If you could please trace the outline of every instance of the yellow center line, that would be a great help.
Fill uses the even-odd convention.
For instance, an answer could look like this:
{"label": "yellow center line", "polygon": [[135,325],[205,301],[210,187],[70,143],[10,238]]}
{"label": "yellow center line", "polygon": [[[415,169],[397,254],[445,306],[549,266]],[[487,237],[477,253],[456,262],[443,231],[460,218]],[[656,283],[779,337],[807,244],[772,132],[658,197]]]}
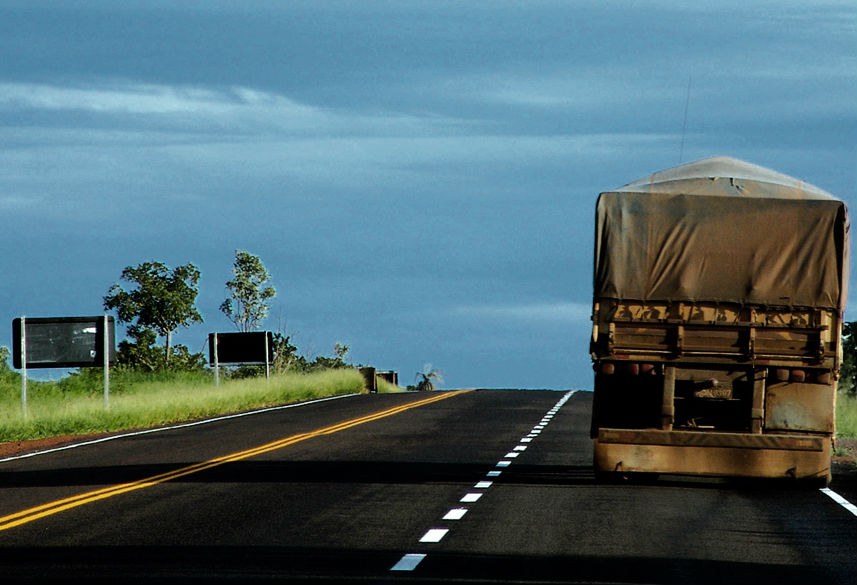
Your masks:
{"label": "yellow center line", "polygon": [[238,461],[280,449],[312,438],[331,434],[401,413],[408,410],[426,405],[467,392],[467,389],[436,394],[430,397],[317,429],[313,431],[293,435],[246,450],[226,455],[135,481],[110,486],[57,500],[0,517],[0,531],[5,530],[96,501],[152,486],[219,466],[228,463]]}

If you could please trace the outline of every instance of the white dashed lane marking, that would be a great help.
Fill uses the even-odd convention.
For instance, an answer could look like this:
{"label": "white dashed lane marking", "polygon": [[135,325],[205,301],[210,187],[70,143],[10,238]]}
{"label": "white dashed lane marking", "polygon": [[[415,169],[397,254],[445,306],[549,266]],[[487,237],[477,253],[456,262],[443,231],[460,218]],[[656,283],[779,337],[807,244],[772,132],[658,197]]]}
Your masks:
{"label": "white dashed lane marking", "polygon": [[468,512],[468,508],[454,508],[447,512],[447,514],[442,518],[445,520],[459,520],[464,517],[464,515]]}
{"label": "white dashed lane marking", "polygon": [[403,556],[391,569],[391,571],[413,571],[419,563],[425,558],[426,554],[418,553],[411,553]]}
{"label": "white dashed lane marking", "polygon": [[441,541],[446,535],[449,531],[449,529],[443,528],[435,528],[427,531],[424,535],[420,540],[420,542],[431,543],[436,543]]}
{"label": "white dashed lane marking", "polygon": [[[576,391],[571,391],[564,394],[554,407],[550,409],[525,437],[520,438],[520,443],[531,443],[551,421],[553,417],[565,403]],[[505,454],[503,459],[497,462],[494,469],[487,472],[486,478],[498,478],[502,473],[501,469],[510,466],[516,458],[524,452],[528,446],[520,444]],[[426,557],[428,553],[407,553],[389,570],[394,571],[413,571]],[[449,532],[449,528],[443,527],[429,529],[418,542],[430,544],[439,543]],[[443,517],[443,521],[457,521],[462,519],[470,509],[466,507],[456,507],[448,511]],[[481,499],[486,492],[467,492],[459,501],[463,503],[474,503]],[[494,481],[484,480],[476,483],[472,489],[487,490],[493,485]]]}

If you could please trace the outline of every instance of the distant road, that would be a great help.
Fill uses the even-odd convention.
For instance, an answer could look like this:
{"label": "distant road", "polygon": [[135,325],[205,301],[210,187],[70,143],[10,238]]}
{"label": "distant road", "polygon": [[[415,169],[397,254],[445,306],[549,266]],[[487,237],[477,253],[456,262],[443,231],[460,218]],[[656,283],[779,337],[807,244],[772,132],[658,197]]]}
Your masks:
{"label": "distant road", "polygon": [[107,441],[0,463],[0,578],[3,584],[23,582],[100,583],[342,582],[371,583],[643,583],[854,584],[857,580],[857,517],[818,490],[709,481],[669,479],[646,485],[597,485],[592,477],[588,427],[591,405],[590,392],[488,390],[482,391],[409,393],[354,396]]}

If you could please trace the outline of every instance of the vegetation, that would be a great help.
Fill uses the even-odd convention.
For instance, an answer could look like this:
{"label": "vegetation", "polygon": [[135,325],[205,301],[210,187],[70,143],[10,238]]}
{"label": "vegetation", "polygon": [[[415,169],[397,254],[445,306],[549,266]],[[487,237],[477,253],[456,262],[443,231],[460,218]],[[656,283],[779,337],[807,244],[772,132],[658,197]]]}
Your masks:
{"label": "vegetation", "polygon": [[[64,435],[77,435],[147,428],[324,397],[364,392],[364,379],[356,368],[342,368],[301,373],[276,374],[269,379],[256,377],[228,380],[215,387],[209,372],[166,372],[144,373],[127,370],[110,376],[110,407],[105,409],[101,394],[103,387],[102,372],[98,369],[86,369],[55,382],[28,381],[28,416],[23,416],[20,399],[20,376],[6,367],[0,373],[0,442],[17,441]],[[402,390],[391,385],[379,385],[379,391],[385,392]]]}
{"label": "vegetation", "polygon": [[389,382],[379,377],[375,379],[378,393],[392,393],[404,391],[400,387]]}
{"label": "vegetation", "polygon": [[[331,357],[320,355],[311,360],[299,354],[289,335],[274,333],[272,375],[269,379],[263,366],[235,366],[221,369],[217,385],[202,353],[192,353],[184,346],[170,343],[175,329],[204,321],[195,306],[201,272],[190,262],[174,269],[155,261],[124,268],[120,279],[132,285],[129,289],[114,283],[103,298],[104,309],[117,311],[117,322],[126,324],[127,339],[119,342],[116,363],[110,370],[109,402],[103,401],[104,373],[100,368],[83,368],[57,381],[27,380],[28,394],[26,413],[22,407],[20,374],[9,369],[9,349],[0,345],[0,442],[20,441],[63,435],[76,435],[146,428],[322,397],[364,392],[364,379],[357,366],[347,363],[350,346],[337,342]],[[230,296],[219,308],[243,332],[254,331],[268,315],[268,302],[277,293],[267,282],[270,276],[259,258],[245,251],[237,249],[233,269],[233,278],[225,283]],[[402,391],[398,386],[378,379],[378,392]],[[427,372],[422,389],[431,389],[439,371]],[[157,346],[159,336],[165,340],[163,346]]]}
{"label": "vegetation", "polygon": [[118,284],[112,285],[103,300],[105,310],[116,310],[118,323],[130,323],[128,334],[132,341],[122,341],[119,346],[119,362],[135,368],[153,371],[160,363],[153,360],[155,352],[153,346],[158,335],[165,338],[161,367],[169,369],[172,356],[185,367],[195,368],[201,366],[202,356],[190,354],[186,348],[171,349],[171,335],[179,327],[204,322],[195,305],[198,292],[197,286],[200,276],[199,270],[191,262],[171,270],[161,262],[145,262],[135,267],[129,266],[122,270],[121,279],[136,285],[130,290],[125,290]]}
{"label": "vegetation", "polygon": [[237,250],[233,266],[233,278],[225,283],[230,296],[221,304],[220,309],[237,327],[240,332],[251,332],[256,330],[261,322],[267,317],[269,310],[268,301],[276,295],[275,287],[265,285],[270,277],[261,260],[256,256],[242,250]]}
{"label": "vegetation", "polygon": [[417,373],[417,383],[414,389],[418,391],[430,391],[435,389],[435,382],[442,383],[442,372],[429,364],[425,364],[422,371]]}
{"label": "vegetation", "polygon": [[857,397],[852,393],[841,391],[837,394],[836,411],[836,433],[838,437],[845,437],[857,439]]}
{"label": "vegetation", "polygon": [[843,325],[842,345],[843,349],[843,359],[836,403],[836,420],[835,425],[837,437],[850,440],[841,443],[837,450],[837,454],[846,456],[857,457],[857,452],[845,446],[849,443],[853,444],[852,439],[857,439],[857,334],[857,322],[848,322]]}
{"label": "vegetation", "polygon": [[835,442],[834,454],[849,460],[852,468],[857,468],[857,432],[857,397],[853,392],[839,391],[837,396],[836,407],[836,439],[842,439]]}

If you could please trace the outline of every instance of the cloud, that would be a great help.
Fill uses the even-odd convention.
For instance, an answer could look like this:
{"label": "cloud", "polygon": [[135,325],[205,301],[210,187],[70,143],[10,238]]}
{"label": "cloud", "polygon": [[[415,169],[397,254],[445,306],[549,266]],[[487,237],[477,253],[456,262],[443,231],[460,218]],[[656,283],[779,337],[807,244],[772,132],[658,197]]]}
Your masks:
{"label": "cloud", "polygon": [[116,213],[118,201],[126,202],[138,211],[150,208],[152,201],[212,200],[231,190],[248,189],[255,193],[284,193],[295,199],[337,191],[398,194],[407,193],[411,201],[427,190],[444,191],[443,184],[454,184],[458,190],[499,198],[503,196],[491,180],[500,172],[544,176],[599,157],[611,157],[633,149],[651,151],[673,139],[653,134],[580,133],[564,135],[493,133],[479,123],[432,115],[413,115],[396,112],[321,108],[299,102],[279,94],[248,86],[210,87],[121,82],[82,85],[0,83],[0,139],[6,146],[0,165],[7,195],[0,207],[10,212],[36,212],[63,219],[74,205],[79,217],[104,217]]}
{"label": "cloud", "polygon": [[269,93],[246,87],[233,87],[218,89],[201,87],[135,83],[101,84],[89,86],[66,86],[31,83],[0,83],[0,108],[63,111],[79,111],[111,114],[193,114],[222,115],[262,109],[266,110],[275,109],[285,114],[303,116],[316,114],[317,110],[276,94]]}
{"label": "cloud", "polygon": [[47,110],[75,110],[104,113],[163,114],[197,112],[221,113],[237,106],[246,100],[246,95],[237,91],[230,94],[203,89],[170,87],[162,85],[132,84],[114,86],[70,87],[24,83],[1,83],[0,88],[0,106],[5,108]]}
{"label": "cloud", "polygon": [[124,82],[72,86],[26,83],[0,83],[0,112],[58,112],[65,115],[80,114],[118,117],[126,127],[144,124],[174,125],[204,131],[234,129],[250,126],[255,128],[274,127],[282,129],[315,129],[330,125],[331,114],[321,109],[306,105],[280,95],[242,86],[218,88]]}
{"label": "cloud", "polygon": [[[562,109],[589,110],[625,104],[632,98],[637,101],[642,97],[651,102],[674,101],[684,96],[684,79],[676,79],[674,73],[667,71],[656,77],[641,78],[630,66],[614,65],[606,73],[603,67],[591,66],[581,64],[572,71],[512,72],[500,72],[449,78],[434,85],[448,95],[458,95],[470,100],[488,104],[551,109]],[[670,84],[670,80],[677,82]]]}
{"label": "cloud", "polygon": [[[244,86],[212,87],[116,82],[82,85],[60,85],[9,82],[0,84],[0,114],[62,113],[66,126],[74,115],[96,117],[99,123],[110,122],[116,127],[127,130],[143,127],[147,130],[180,131],[205,134],[269,136],[276,135],[348,136],[357,134],[388,135],[410,135],[453,131],[461,125],[460,120],[434,115],[414,115],[393,111],[369,112],[321,107],[305,104],[280,94]],[[80,123],[91,126],[92,118]]]}

